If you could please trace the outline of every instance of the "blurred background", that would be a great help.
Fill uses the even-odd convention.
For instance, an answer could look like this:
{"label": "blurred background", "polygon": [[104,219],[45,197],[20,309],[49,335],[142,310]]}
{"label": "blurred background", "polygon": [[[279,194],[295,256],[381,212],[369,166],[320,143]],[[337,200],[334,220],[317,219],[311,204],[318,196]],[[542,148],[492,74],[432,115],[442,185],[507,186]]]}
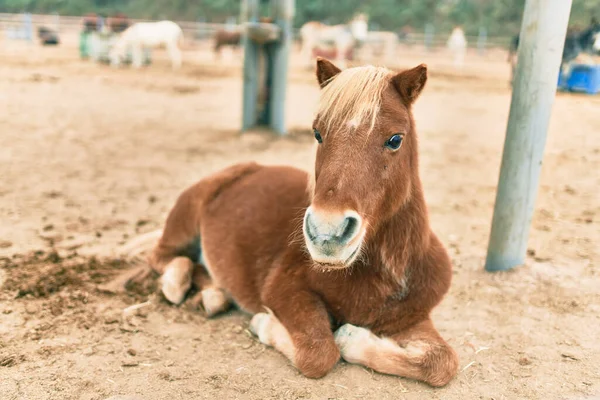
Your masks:
{"label": "blurred background", "polygon": [[[290,39],[283,68],[275,71],[284,80],[283,133],[255,126],[241,132],[244,109],[244,22],[239,0],[0,0],[0,337],[0,399],[102,399],[115,394],[135,394],[145,399],[192,398],[296,399],[301,398],[403,398],[486,399],[591,398],[599,393],[597,322],[600,311],[599,274],[600,96],[581,92],[559,91],[555,99],[526,265],[508,273],[490,274],[483,271],[511,95],[511,74],[524,4],[524,0],[297,0],[293,18],[289,20]],[[152,285],[115,295],[97,288],[127,266],[114,255],[115,249],[137,235],[159,228],[180,192],[200,178],[236,162],[251,160],[269,164],[289,164],[309,171],[313,166],[312,120],[320,92],[314,74],[314,57],[319,54],[351,65],[376,64],[399,70],[427,62],[430,80],[413,110],[420,139],[420,168],[433,228],[449,249],[454,263],[454,281],[450,293],[433,314],[438,329],[461,356],[461,374],[446,388],[436,391],[417,383],[342,364],[323,380],[305,380],[279,355],[246,335],[247,317],[235,312],[209,321],[196,308],[171,306],[155,296]],[[173,68],[173,54],[163,48],[145,48],[142,67],[134,68],[132,51],[124,53],[119,66],[111,65],[110,51],[128,28],[142,21],[173,20],[182,29],[181,66]],[[335,34],[303,54],[302,27],[311,22],[321,27],[337,25],[353,46],[336,48]],[[592,17],[600,17],[600,0],[573,0],[569,32],[576,34],[593,28]],[[149,301],[145,308],[126,321],[121,318],[122,308]],[[357,18],[367,23],[365,35],[348,37]],[[262,22],[273,22],[268,3],[261,6]],[[264,105],[270,96],[260,90],[252,104]],[[599,65],[591,52],[585,63]],[[264,88],[265,76],[254,76]]]}

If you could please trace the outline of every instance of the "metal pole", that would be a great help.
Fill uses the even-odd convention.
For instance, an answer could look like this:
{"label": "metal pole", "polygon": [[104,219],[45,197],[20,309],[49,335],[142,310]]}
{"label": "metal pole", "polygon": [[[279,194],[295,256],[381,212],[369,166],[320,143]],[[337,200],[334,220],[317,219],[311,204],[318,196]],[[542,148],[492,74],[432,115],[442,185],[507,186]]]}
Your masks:
{"label": "metal pole", "polygon": [[60,29],[60,16],[58,12],[57,11],[54,15],[55,25],[56,32],[59,33]]}
{"label": "metal pole", "polygon": [[[247,35],[243,35],[244,50],[243,91],[242,132],[251,128],[257,123],[257,103],[259,67],[259,45],[253,41]],[[242,15],[241,22],[258,22],[259,5],[258,0],[245,0],[242,4]]]}
{"label": "metal pole", "polygon": [[485,267],[487,271],[507,270],[524,263],[530,227],[534,207],[550,115],[556,92],[558,77],[572,0],[527,0],[523,16],[518,53],[518,61],[508,123],[489,244]]}
{"label": "metal pole", "polygon": [[477,43],[478,51],[479,55],[484,55],[485,53],[486,44],[487,38],[487,29],[484,27],[480,27],[479,32],[478,40]]}
{"label": "metal pole", "polygon": [[24,39],[28,40],[29,41],[33,41],[33,29],[32,16],[30,13],[26,13],[23,15],[24,29]]}
{"label": "metal pole", "polygon": [[426,50],[430,50],[433,45],[434,31],[435,30],[433,24],[427,23],[425,26],[425,34],[424,38],[425,46]]}
{"label": "metal pole", "polygon": [[281,40],[273,46],[272,65],[270,71],[272,74],[272,85],[271,96],[269,104],[271,121],[270,122],[271,128],[280,135],[286,134],[285,117],[285,110],[288,69],[289,56],[293,42],[292,29],[292,24],[295,11],[295,0],[271,0],[274,2],[273,7],[276,13],[276,22],[281,28]]}

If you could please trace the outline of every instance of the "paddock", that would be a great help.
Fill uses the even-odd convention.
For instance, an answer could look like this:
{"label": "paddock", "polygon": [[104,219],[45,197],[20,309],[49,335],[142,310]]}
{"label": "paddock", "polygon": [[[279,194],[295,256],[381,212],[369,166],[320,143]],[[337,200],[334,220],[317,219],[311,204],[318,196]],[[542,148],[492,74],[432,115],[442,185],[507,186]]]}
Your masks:
{"label": "paddock", "polygon": [[509,272],[487,274],[484,265],[511,94],[506,51],[489,50],[484,58],[469,51],[463,69],[457,72],[448,53],[399,48],[397,69],[426,62],[431,76],[414,110],[420,138],[421,174],[433,227],[451,253],[455,267],[450,292],[432,316],[441,335],[456,349],[460,358],[460,374],[442,390],[341,362],[327,377],[316,381],[303,378],[279,353],[262,345],[247,332],[248,317],[235,311],[210,321],[190,305],[171,306],[157,294],[153,280],[122,294],[105,293],[100,286],[128,266],[114,257],[113,249],[134,236],[160,227],[179,192],[201,177],[237,161],[249,160],[312,169],[312,115],[319,92],[313,73],[304,68],[296,48],[291,58],[286,119],[290,134],[280,137],[260,130],[239,135],[242,113],[242,62],[237,56],[214,61],[209,43],[185,48],[183,69],[173,72],[165,55],[157,52],[152,66],[141,70],[115,69],[79,60],[75,41],[67,39],[62,47],[52,49],[18,41],[3,46],[0,72],[0,264],[0,391],[2,399],[103,399],[117,395],[132,395],[145,400],[171,398],[310,399],[419,399],[424,397],[446,399],[580,399],[600,395],[598,325],[600,321],[600,248],[600,202],[598,198],[600,154],[600,97],[558,92],[553,112],[526,265]]}

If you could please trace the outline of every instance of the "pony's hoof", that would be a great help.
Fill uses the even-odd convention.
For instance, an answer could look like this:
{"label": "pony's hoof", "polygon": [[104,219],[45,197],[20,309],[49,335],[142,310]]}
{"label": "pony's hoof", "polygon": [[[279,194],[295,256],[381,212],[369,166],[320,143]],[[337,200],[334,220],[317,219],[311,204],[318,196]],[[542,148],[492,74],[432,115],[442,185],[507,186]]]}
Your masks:
{"label": "pony's hoof", "polygon": [[174,304],[178,305],[182,303],[187,293],[191,286],[192,285],[183,285],[171,282],[165,281],[163,280],[162,288],[162,292],[166,299],[170,302]]}
{"label": "pony's hoof", "polygon": [[361,359],[364,347],[368,344],[371,333],[369,330],[364,328],[355,326],[351,324],[345,324],[338,329],[334,334],[335,342],[339,349],[342,358],[348,362],[355,362]]}
{"label": "pony's hoof", "polygon": [[172,260],[172,263],[166,269],[161,278],[163,294],[168,301],[174,304],[180,304],[184,299],[191,286],[191,267],[188,261],[182,257]]}
{"label": "pony's hoof", "polygon": [[207,316],[207,317],[211,317],[225,310],[228,305],[228,301],[225,294],[222,290],[214,288],[209,288],[202,290],[202,304]]}
{"label": "pony's hoof", "polygon": [[270,321],[271,316],[266,313],[258,313],[253,316],[250,322],[250,330],[263,344],[270,345],[270,338],[268,332],[268,328]]}

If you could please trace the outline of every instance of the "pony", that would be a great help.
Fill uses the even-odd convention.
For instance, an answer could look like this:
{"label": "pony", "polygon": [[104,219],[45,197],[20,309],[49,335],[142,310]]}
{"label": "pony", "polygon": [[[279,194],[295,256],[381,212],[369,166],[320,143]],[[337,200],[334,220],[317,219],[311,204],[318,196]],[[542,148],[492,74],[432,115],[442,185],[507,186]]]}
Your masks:
{"label": "pony", "polygon": [[316,73],[321,92],[313,127],[317,157],[312,173],[285,166],[266,166],[251,162],[234,165],[202,179],[182,193],[169,213],[163,230],[150,234],[160,238],[148,256],[148,264],[161,275],[161,290],[168,301],[181,304],[192,285],[199,289],[199,300],[210,317],[234,305],[252,315],[249,328],[261,342],[282,352],[305,377],[318,378],[327,374],[341,358],[351,363],[360,364],[380,372],[423,381],[433,386],[445,386],[457,374],[458,360],[455,352],[436,330],[429,313],[442,300],[450,285],[453,269],[447,251],[430,227],[418,165],[418,142],[412,108],[427,81],[427,68],[424,64],[402,72],[393,72],[383,67],[365,66],[342,70],[327,60],[318,58]]}
{"label": "pony", "polygon": [[342,68],[345,68],[346,62],[346,56],[350,54],[352,50],[360,46],[367,39],[368,25],[368,17],[364,14],[359,14],[347,25],[341,25],[329,26],[317,21],[311,21],[304,24],[300,29],[301,47],[301,54],[307,66],[313,65],[313,55],[323,50],[333,52],[338,65]]}
{"label": "pony", "polygon": [[111,32],[120,33],[124,31],[128,28],[130,24],[129,19],[125,14],[121,13],[116,13],[108,18],[107,23],[109,27]]}
{"label": "pony", "polygon": [[467,41],[463,30],[461,26],[456,26],[453,30],[451,34],[448,39],[447,44],[448,49],[454,54],[454,63],[455,67],[460,68],[464,67],[464,60],[466,52],[467,46]]}
{"label": "pony", "polygon": [[139,68],[143,65],[144,50],[148,50],[152,48],[166,47],[173,69],[177,69],[181,67],[182,61],[181,47],[183,43],[183,31],[177,24],[171,21],[161,21],[157,22],[145,22],[135,23],[121,33],[113,47],[111,48],[109,57],[113,66],[119,66],[126,58],[127,49],[131,49],[133,67]]}
{"label": "pony", "polygon": [[99,17],[97,14],[93,13],[89,13],[83,16],[83,28],[84,32],[88,33],[96,31],[98,29],[98,25]]}
{"label": "pony", "polygon": [[511,70],[510,81],[510,85],[512,86],[516,69],[517,59],[517,54],[519,42],[519,36],[512,37],[509,47],[507,62],[510,64]]}
{"label": "pony", "polygon": [[[579,32],[571,30],[566,34],[561,61],[561,73],[568,76],[573,63],[581,58],[586,62],[591,63],[590,56],[597,55],[600,53],[600,21],[593,16],[588,27]],[[516,55],[519,44],[519,35],[512,37],[511,45],[509,49],[509,61],[511,64],[511,75],[510,84],[513,82],[517,59]]]}
{"label": "pony", "polygon": [[234,48],[239,48],[241,44],[242,34],[239,29],[232,30],[220,29],[215,32],[213,39],[214,42],[213,49],[215,57],[219,58],[221,53],[221,48],[226,46],[230,46]]}
{"label": "pony", "polygon": [[40,26],[37,31],[39,40],[41,44],[45,46],[50,45],[59,45],[60,41],[59,37],[56,31],[53,30],[44,26]]}

